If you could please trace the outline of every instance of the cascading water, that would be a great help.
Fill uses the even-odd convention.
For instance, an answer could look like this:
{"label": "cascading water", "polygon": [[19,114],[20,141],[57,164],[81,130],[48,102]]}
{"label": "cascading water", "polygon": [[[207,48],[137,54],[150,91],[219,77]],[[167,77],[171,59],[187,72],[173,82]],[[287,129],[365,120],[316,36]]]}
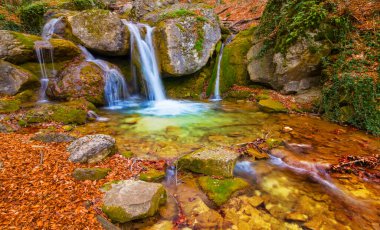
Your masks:
{"label": "cascading water", "polygon": [[[34,45],[35,51],[39,62],[41,74],[41,80],[40,78],[41,86],[39,96],[39,102],[47,102],[46,91],[48,85],[49,79],[50,74],[55,72],[54,64],[53,51],[53,47],[49,41],[52,37],[54,33],[55,25],[63,18],[54,18],[44,25],[42,35],[43,41],[36,41]],[[51,59],[49,60],[52,64],[52,68],[50,71],[46,66],[45,58]]]}
{"label": "cascading water", "polygon": [[220,73],[221,63],[223,55],[223,53],[225,45],[226,45],[232,41],[233,37],[232,35],[227,38],[227,39],[221,46],[218,58],[217,69],[216,77],[215,82],[214,90],[214,94],[211,100],[214,101],[218,101],[222,100],[221,96],[220,95]]}
{"label": "cascading water", "polygon": [[[141,71],[147,85],[148,95],[149,100],[156,101],[161,101],[166,100],[165,92],[160,76],[157,62],[154,49],[152,36],[154,28],[144,24],[137,24],[123,20],[123,22],[128,28],[131,34],[131,47],[136,46],[139,54],[141,67]],[[146,30],[146,34],[144,40],[140,32],[141,28]]]}
{"label": "cascading water", "polygon": [[113,107],[117,107],[121,105],[129,96],[127,85],[123,75],[118,69],[111,67],[108,63],[104,61],[99,59],[95,59],[95,57],[84,47],[79,45],[78,47],[80,48],[87,61],[95,64],[102,69],[104,76],[105,86],[104,91],[105,89],[105,99],[108,107],[112,108]]}

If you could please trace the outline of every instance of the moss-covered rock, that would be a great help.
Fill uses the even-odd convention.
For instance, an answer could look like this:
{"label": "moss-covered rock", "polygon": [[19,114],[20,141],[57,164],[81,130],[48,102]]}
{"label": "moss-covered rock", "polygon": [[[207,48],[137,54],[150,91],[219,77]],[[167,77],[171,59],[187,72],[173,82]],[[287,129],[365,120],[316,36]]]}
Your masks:
{"label": "moss-covered rock", "polygon": [[148,182],[158,182],[162,181],[165,177],[165,173],[166,172],[153,169],[151,169],[145,172],[140,174],[139,177],[140,180]]}
{"label": "moss-covered rock", "polygon": [[265,112],[274,112],[276,113],[287,112],[287,108],[280,102],[272,99],[263,99],[265,100],[261,100],[258,102],[260,109],[264,111]]}
{"label": "moss-covered rock", "polygon": [[111,220],[122,223],[137,219],[140,219],[152,216],[158,211],[159,206],[166,202],[166,192],[162,184],[155,183],[151,183],[140,181],[126,180],[112,185],[111,189],[106,192],[104,197],[102,210]]}
{"label": "moss-covered rock", "polygon": [[73,173],[73,177],[77,180],[99,180],[105,178],[111,170],[112,169],[106,168],[76,168]]}
{"label": "moss-covered rock", "polygon": [[226,148],[219,148],[215,149],[201,149],[194,152],[186,155],[182,157],[178,160],[178,169],[186,169],[197,173],[201,173],[206,175],[215,176],[232,177],[234,168],[237,160],[239,156],[233,151]]}
{"label": "moss-covered rock", "polygon": [[102,70],[95,64],[91,62],[82,61],[80,62],[74,62],[68,66],[59,73],[57,78],[49,82],[48,90],[46,92],[49,97],[60,100],[70,100],[80,98],[84,98],[88,101],[96,105],[105,105],[104,96],[104,74]]}
{"label": "moss-covered rock", "polygon": [[100,191],[105,192],[110,190],[111,189],[113,184],[117,184],[122,182],[122,180],[116,180],[112,181],[105,183],[101,186]]}
{"label": "moss-covered rock", "polygon": [[10,113],[18,111],[20,109],[21,101],[16,99],[0,99],[0,114],[5,113]]}
{"label": "moss-covered rock", "polygon": [[244,180],[240,178],[219,179],[215,179],[211,177],[207,176],[202,176],[204,177],[199,177],[198,180],[199,184],[202,189],[206,193],[210,200],[214,201],[218,206],[219,206],[227,202],[233,193],[239,190],[249,187],[249,184]]}
{"label": "moss-covered rock", "polygon": [[204,5],[200,4],[175,4],[166,8],[152,12],[144,16],[143,20],[156,26],[155,35],[155,42],[159,52],[159,58],[162,71],[164,75],[173,76],[179,76],[192,74],[198,71],[206,64],[213,53],[217,44],[221,37],[221,32],[217,18],[212,9],[208,8]]}
{"label": "moss-covered rock", "polygon": [[37,77],[28,71],[22,68],[0,59],[0,95],[14,95],[21,91],[29,88],[34,88],[39,86],[39,82]]}
{"label": "moss-covered rock", "polygon": [[30,138],[33,140],[40,141],[46,143],[66,143],[74,141],[76,138],[72,136],[66,134],[60,133],[39,133]]}

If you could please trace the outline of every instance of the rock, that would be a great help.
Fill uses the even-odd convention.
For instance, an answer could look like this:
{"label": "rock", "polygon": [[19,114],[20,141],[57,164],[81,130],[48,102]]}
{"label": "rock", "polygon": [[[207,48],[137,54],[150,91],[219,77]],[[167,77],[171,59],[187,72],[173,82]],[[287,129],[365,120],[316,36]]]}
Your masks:
{"label": "rock", "polygon": [[158,182],[162,181],[165,177],[165,173],[166,172],[153,169],[151,169],[145,172],[140,174],[139,177],[140,180],[148,182]]}
{"label": "rock", "polygon": [[312,145],[308,144],[304,144],[292,143],[284,142],[284,146],[289,150],[296,153],[309,153],[307,152],[313,149]]}
{"label": "rock", "polygon": [[206,193],[210,200],[214,201],[218,206],[222,205],[223,204],[228,201],[228,200],[233,193],[237,191],[248,187],[249,185],[246,181],[240,178],[218,179],[213,179],[212,177],[206,176],[202,176],[204,177],[199,177],[198,180],[199,184],[202,189]]}
{"label": "rock", "polygon": [[179,159],[178,164],[178,168],[182,169],[186,169],[198,173],[202,173],[207,175],[214,176],[232,177],[234,167],[239,156],[233,151],[226,148],[208,149],[204,148],[184,156]]}
{"label": "rock", "polygon": [[178,0],[134,0],[132,3],[132,14],[136,19],[140,19],[141,18],[146,14],[148,13],[167,6],[178,2]]}
{"label": "rock", "polygon": [[[258,43],[251,48],[246,57],[251,61],[248,65],[248,72],[252,81],[258,83],[267,84],[277,90],[282,90],[282,92],[287,94],[299,92],[299,91],[308,89],[313,86],[318,85],[320,81],[321,71],[320,65],[323,57],[327,56],[330,52],[331,49],[326,42],[316,41],[313,39],[299,39],[295,44],[289,47],[285,54],[279,53],[275,53],[272,49],[268,50],[265,54],[260,56],[264,46],[263,42]],[[312,33],[309,33],[312,38],[316,35]],[[317,52],[311,52],[312,48],[317,50]]]}
{"label": "rock", "polygon": [[308,220],[308,216],[304,214],[300,213],[293,212],[288,214],[287,214],[285,218],[287,220],[293,221],[306,222]]}
{"label": "rock", "polygon": [[29,88],[37,87],[39,85],[39,81],[37,77],[28,71],[22,68],[0,59],[0,95],[14,95],[24,89]]}
{"label": "rock", "polygon": [[265,112],[274,112],[276,113],[287,112],[287,110],[285,106],[280,102],[276,101],[272,99],[267,99],[263,100],[260,100],[258,104],[259,104],[260,109]]}
{"label": "rock", "polygon": [[70,100],[84,97],[88,101],[96,105],[104,105],[105,101],[104,96],[104,74],[102,70],[95,64],[90,62],[82,61],[84,62],[74,62],[69,65],[62,71],[58,74],[57,78],[53,81],[49,81],[49,86],[47,91],[47,95],[52,98],[58,100]]}
{"label": "rock", "polygon": [[66,24],[65,37],[78,42],[87,48],[98,53],[106,55],[117,56],[129,54],[129,31],[117,15],[106,10],[93,9],[91,10],[87,10],[75,13],[67,14],[64,20]]}
{"label": "rock", "polygon": [[[0,30],[0,59],[13,63],[18,64],[25,63],[31,61],[38,62],[37,56],[35,54],[34,46],[34,42],[43,40],[38,36],[20,33],[12,31]],[[80,51],[78,47],[73,43],[69,41],[61,39],[51,39],[50,42],[53,48],[54,61],[59,61],[70,60],[79,55]]]}
{"label": "rock", "polygon": [[73,177],[77,180],[99,180],[105,178],[111,170],[112,169],[106,168],[76,168],[73,173]]}
{"label": "rock", "polygon": [[113,224],[104,217],[100,215],[97,215],[96,218],[103,228],[103,229],[108,230],[121,230],[121,229]]}
{"label": "rock", "polygon": [[70,154],[69,160],[73,162],[88,163],[93,163],[98,162],[102,160],[106,157],[115,153],[116,151],[116,142],[114,138],[110,136],[101,134],[91,135],[85,136],[76,140],[72,143],[70,145],[67,150]]}
{"label": "rock", "polygon": [[4,124],[0,123],[0,133],[8,133],[14,131],[12,127],[6,124]]}
{"label": "rock", "polygon": [[269,159],[269,155],[267,153],[258,151],[257,149],[253,148],[248,148],[246,152],[248,155],[252,157],[256,160],[262,160]]}
{"label": "rock", "polygon": [[152,216],[158,211],[159,206],[166,202],[166,192],[162,184],[139,181],[127,180],[122,181],[122,182],[112,185],[111,189],[105,193],[103,200],[103,205],[102,210],[111,220],[123,223],[136,219],[140,219]]}
{"label": "rock", "polygon": [[217,17],[211,8],[207,8],[201,4],[175,4],[161,10],[155,11],[144,16],[143,20],[156,25],[155,34],[155,40],[156,46],[159,51],[159,58],[162,71],[164,75],[175,76],[179,76],[192,74],[196,72],[206,65],[209,59],[213,53],[217,44],[221,37],[221,33]]}
{"label": "rock", "polygon": [[16,99],[0,99],[0,114],[6,113],[10,113],[18,111],[20,109],[21,101]]}
{"label": "rock", "polygon": [[34,140],[39,141],[47,143],[65,143],[74,141],[76,138],[66,134],[60,133],[45,133],[47,134],[42,133],[34,135],[31,139]]}
{"label": "rock", "polygon": [[255,196],[253,197],[249,197],[247,200],[250,205],[255,208],[263,204],[264,202],[263,198],[262,198],[259,196]]}
{"label": "rock", "polygon": [[143,230],[170,230],[174,229],[174,225],[173,225],[172,221],[166,220],[162,220],[150,227]]}

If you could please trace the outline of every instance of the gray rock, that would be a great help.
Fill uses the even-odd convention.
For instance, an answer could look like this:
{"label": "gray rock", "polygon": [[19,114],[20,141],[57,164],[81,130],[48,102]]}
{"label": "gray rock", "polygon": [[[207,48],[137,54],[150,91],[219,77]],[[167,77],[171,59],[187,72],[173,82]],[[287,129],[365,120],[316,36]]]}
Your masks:
{"label": "gray rock", "polygon": [[189,75],[199,70],[206,65],[209,59],[213,53],[218,42],[221,38],[221,30],[216,16],[212,9],[208,8],[202,4],[175,4],[161,10],[155,11],[144,16],[143,20],[156,25],[155,34],[155,41],[160,61],[161,69],[164,75],[175,76]]}
{"label": "gray rock", "polygon": [[291,81],[289,82],[284,85],[283,92],[285,94],[293,94],[298,92],[299,91],[299,87],[300,83],[299,81]]}
{"label": "gray rock", "polygon": [[209,149],[205,148],[206,149],[201,149],[180,158],[178,162],[178,169],[186,169],[194,172],[212,176],[217,176],[232,177],[234,168],[239,155],[233,151],[226,148]]}
{"label": "gray rock", "polygon": [[42,133],[34,135],[31,139],[34,140],[39,141],[47,143],[65,143],[74,141],[76,138],[72,136],[62,133]]}
{"label": "gray rock", "polygon": [[146,14],[150,12],[154,11],[158,9],[178,2],[178,0],[134,0],[132,3],[132,14],[133,14],[135,18],[139,19],[143,17]]}
{"label": "gray rock", "polygon": [[90,50],[106,55],[117,56],[129,54],[129,31],[118,16],[118,15],[106,10],[99,10],[93,9],[91,10],[87,10],[76,13],[68,14],[65,19],[67,31],[66,37],[77,41]]}
{"label": "gray rock", "polygon": [[17,94],[21,90],[25,89],[28,87],[35,87],[39,85],[39,81],[37,77],[28,71],[22,68],[0,59],[0,95],[13,95]]}
{"label": "gray rock", "polygon": [[88,163],[93,163],[98,162],[102,160],[106,157],[115,153],[116,151],[116,142],[114,138],[110,136],[101,134],[95,135],[89,135],[78,139],[72,143],[70,145],[66,150],[71,153],[69,160],[73,162]]}
{"label": "gray rock", "polygon": [[126,180],[112,185],[111,189],[106,192],[103,199],[103,205],[102,210],[111,220],[124,223],[132,220],[146,218],[155,214],[161,204],[165,203],[166,199],[166,192],[162,184],[130,180]]}

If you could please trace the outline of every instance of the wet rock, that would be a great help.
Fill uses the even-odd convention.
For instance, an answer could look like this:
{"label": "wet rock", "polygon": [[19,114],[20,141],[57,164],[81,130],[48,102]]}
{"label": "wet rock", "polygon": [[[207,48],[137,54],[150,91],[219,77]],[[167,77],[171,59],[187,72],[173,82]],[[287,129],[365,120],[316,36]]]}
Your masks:
{"label": "wet rock", "polygon": [[[38,36],[20,33],[12,31],[0,30],[0,59],[16,64],[19,64],[31,61],[37,62],[38,60],[34,50],[34,42],[43,40]],[[69,41],[61,39],[51,39],[50,42],[53,48],[54,61],[59,61],[70,60],[79,55],[80,51],[77,46],[73,43]]]}
{"label": "wet rock", "polygon": [[155,41],[159,54],[161,69],[164,75],[179,76],[192,74],[198,71],[205,66],[213,53],[217,43],[221,38],[221,33],[217,17],[211,8],[208,8],[201,4],[175,4],[161,10],[155,11],[144,16],[144,20],[156,25],[155,34]]}
{"label": "wet rock", "polygon": [[30,139],[47,143],[53,143],[51,142],[60,143],[67,143],[76,140],[76,138],[72,136],[66,134],[60,133],[40,133],[35,135]]}
{"label": "wet rock", "polygon": [[110,190],[105,193],[103,200],[103,205],[102,210],[112,220],[117,222],[124,223],[132,220],[145,218],[154,215],[158,210],[159,206],[166,202],[166,192],[162,184],[154,183],[150,183],[141,181],[125,180],[113,185]]}
{"label": "wet rock", "polygon": [[304,144],[292,143],[284,142],[284,146],[289,150],[296,153],[309,153],[307,152],[313,149],[312,145],[308,144]]}
{"label": "wet rock", "polygon": [[255,196],[253,197],[249,197],[247,200],[250,205],[252,205],[252,207],[256,207],[255,208],[263,204],[264,203],[264,199],[259,196]]}
{"label": "wet rock", "polygon": [[258,104],[259,104],[260,109],[265,112],[271,112],[276,113],[287,112],[287,110],[285,106],[280,102],[276,101],[272,99],[266,99],[264,100],[260,100]]}
{"label": "wet rock", "polygon": [[77,180],[99,180],[105,178],[111,170],[112,169],[106,168],[76,168],[73,173],[73,177]]}
{"label": "wet rock", "polygon": [[126,118],[122,120],[122,123],[125,124],[132,125],[137,124],[140,119],[139,117],[129,117],[131,118]]}
{"label": "wet rock", "polygon": [[294,213],[291,213],[287,214],[285,218],[286,220],[295,221],[304,222],[308,220],[308,216],[304,214],[300,213],[292,212]]}
{"label": "wet rock", "polygon": [[198,180],[199,184],[202,189],[212,201],[213,201],[219,206],[223,204],[228,201],[232,194],[237,191],[248,187],[249,185],[246,181],[240,178],[219,179],[215,179],[211,177],[205,176],[198,178]]}
{"label": "wet rock", "polygon": [[93,9],[79,12],[66,16],[64,20],[66,24],[65,37],[78,42],[87,48],[100,54],[116,56],[125,55],[129,53],[129,32],[117,15],[106,10]]}
{"label": "wet rock", "polygon": [[22,68],[0,59],[0,95],[13,95],[17,94],[21,90],[28,88],[34,88],[39,86],[39,81],[37,77],[28,71]]}
{"label": "wet rock", "polygon": [[134,17],[138,19],[142,18],[145,14],[149,13],[156,10],[178,2],[178,0],[134,0],[132,3],[132,9],[131,11]]}
{"label": "wet rock", "polygon": [[116,143],[114,138],[110,136],[101,134],[95,135],[89,135],[78,139],[72,143],[67,149],[70,154],[69,160],[73,162],[88,163],[93,163],[98,162],[102,160],[108,156],[114,154],[116,151]]}
{"label": "wet rock", "polygon": [[151,169],[145,172],[140,174],[139,177],[140,180],[148,182],[158,182],[162,181],[165,177],[165,173],[166,172],[153,169]]}
{"label": "wet rock", "polygon": [[164,220],[163,221],[159,221],[159,222],[150,227],[149,226],[149,230],[170,230],[174,229],[174,225],[173,225],[172,221]]}
{"label": "wet rock", "polygon": [[247,154],[252,157],[256,160],[264,160],[269,158],[269,155],[267,153],[261,152],[254,148],[249,148],[248,150],[247,148],[246,154]]}
{"label": "wet rock", "polygon": [[96,105],[104,105],[105,102],[104,97],[104,74],[102,70],[95,64],[90,62],[82,61],[84,62],[74,62],[70,64],[58,74],[57,78],[53,81],[49,81],[49,86],[47,92],[46,92],[49,97],[58,100],[71,100],[79,98],[84,98],[88,101]]}
{"label": "wet rock", "polygon": [[212,176],[212,175],[216,176],[233,177],[233,170],[237,160],[239,156],[233,151],[226,148],[209,149],[205,148],[206,149],[201,149],[180,158],[178,162],[178,167],[181,169],[186,169],[197,173],[201,173]]}

